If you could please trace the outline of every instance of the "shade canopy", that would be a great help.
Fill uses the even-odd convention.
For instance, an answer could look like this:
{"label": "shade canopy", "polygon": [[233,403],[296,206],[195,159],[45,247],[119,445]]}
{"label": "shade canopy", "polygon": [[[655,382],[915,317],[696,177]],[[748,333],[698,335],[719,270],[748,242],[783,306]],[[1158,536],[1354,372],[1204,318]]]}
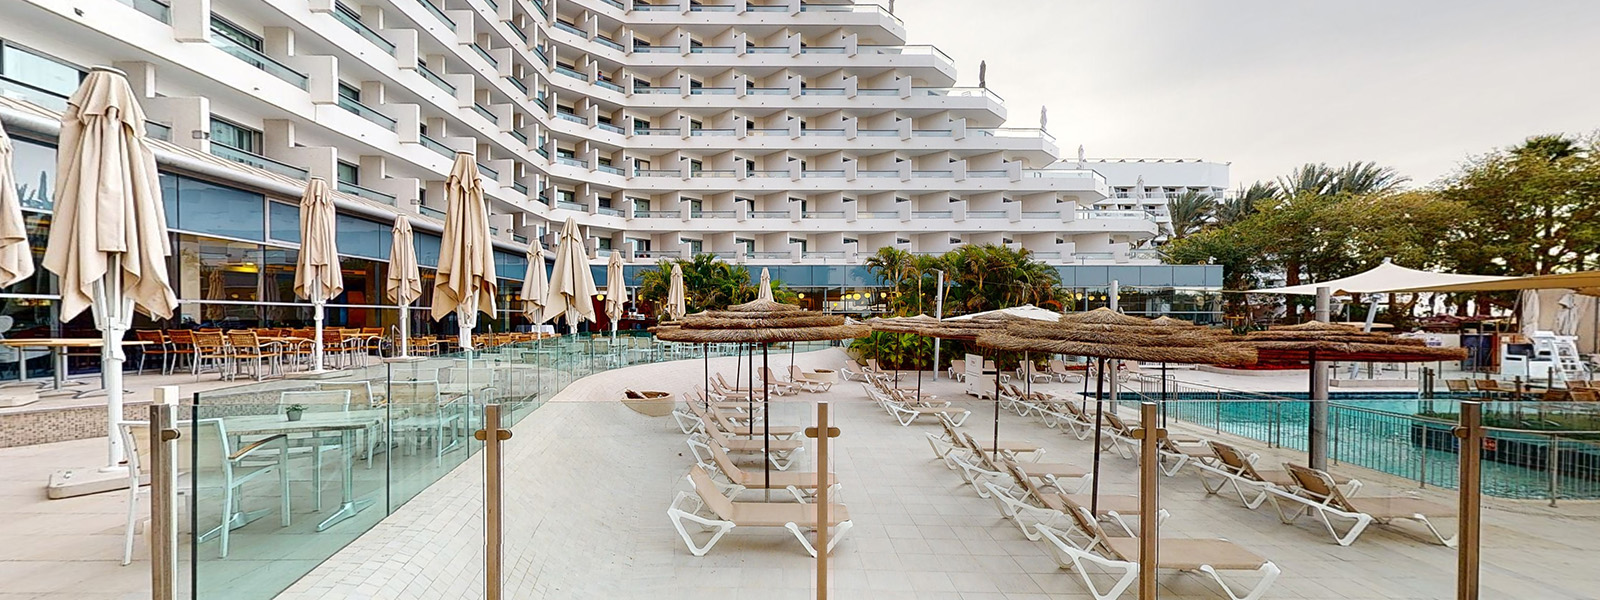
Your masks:
{"label": "shade canopy", "polygon": [[612,252],[609,258],[607,268],[607,286],[605,302],[605,311],[612,324],[615,331],[617,322],[621,320],[627,293],[624,278],[624,267],[621,254],[617,252]]}
{"label": "shade canopy", "polygon": [[94,303],[94,285],[106,279],[113,263],[120,265],[119,284],[106,294],[131,301],[134,308],[156,318],[170,319],[178,304],[167,278],[167,259],[171,254],[154,155],[144,139],[145,117],[125,76],[112,69],[96,67],[85,77],[63,116],[57,156],[57,184],[51,230],[43,260],[44,268],[60,277],[60,319],[66,322]]}
{"label": "shade canopy", "polygon": [[1518,277],[1504,277],[1475,282],[1462,282],[1447,284],[1420,283],[1414,282],[1393,291],[1402,292],[1471,292],[1510,291],[1536,289],[1573,289],[1589,295],[1600,295],[1600,270],[1569,273]]}
{"label": "shade canopy", "polygon": [[861,324],[849,324],[844,316],[826,314],[805,310],[799,307],[765,300],[756,300],[748,303],[732,306],[724,310],[709,311],[684,317],[678,325],[658,327],[656,331],[658,337],[666,341],[704,343],[764,343],[794,341],[817,341],[855,338],[870,332],[871,328]]}
{"label": "shade canopy", "polygon": [[587,259],[583,237],[575,220],[569,217],[559,234],[555,264],[545,305],[546,317],[550,318],[565,313],[572,327],[583,321],[595,321],[595,314],[591,299],[597,293]]}
{"label": "shade canopy", "polygon": [[1028,304],[1020,306],[982,312],[952,317],[946,321],[961,321],[990,316],[1005,316],[1023,318],[1041,321],[1057,321],[1063,316],[1059,313]]}
{"label": "shade canopy", "polygon": [[537,240],[531,240],[525,253],[527,265],[519,299],[523,305],[523,312],[528,320],[536,324],[546,322],[547,318],[544,309],[549,287],[542,248]]}
{"label": "shade canopy", "polygon": [[421,277],[413,240],[413,230],[409,220],[401,214],[396,219],[392,229],[391,247],[389,257],[390,261],[385,284],[385,295],[390,301],[402,306],[408,305],[421,297],[422,291]]}
{"label": "shade canopy", "polygon": [[1387,334],[1363,332],[1360,328],[1347,325],[1312,321],[1304,324],[1276,327],[1263,331],[1250,332],[1229,341],[1228,346],[1252,348],[1257,351],[1262,363],[1306,362],[1310,360],[1360,362],[1419,362],[1465,359],[1467,354],[1464,348],[1439,348],[1427,346],[1423,340],[1399,337]]}
{"label": "shade canopy", "polygon": [[668,294],[665,310],[668,320],[673,321],[680,320],[687,315],[685,283],[681,265],[674,263],[670,276]]}
{"label": "shade canopy", "polygon": [[761,271],[759,279],[758,300],[771,301],[775,301],[771,287],[771,278],[768,268],[763,267]]}
{"label": "shade canopy", "polygon": [[925,315],[919,315],[911,317],[883,318],[871,319],[867,323],[873,330],[892,333],[912,334],[941,339],[966,340],[974,340],[980,333],[1003,327],[1007,322],[1023,320],[1023,317],[1013,317],[997,314],[990,314],[976,318],[957,320],[953,319],[941,320]]}
{"label": "shade canopy", "polygon": [[1359,274],[1325,282],[1285,287],[1248,290],[1249,293],[1296,295],[1317,295],[1317,288],[1328,287],[1333,294],[1362,294],[1406,291],[1410,288],[1486,283],[1508,279],[1504,277],[1431,272],[1407,268],[1386,261],[1377,267]]}
{"label": "shade canopy", "polygon": [[13,162],[13,150],[11,141],[4,129],[0,125],[0,287],[7,287],[32,276],[34,272],[33,257],[28,242],[26,225],[17,191]]}
{"label": "shade canopy", "polygon": [[446,184],[447,208],[431,310],[434,319],[438,320],[457,311],[465,332],[475,325],[477,312],[495,315],[496,285],[493,250],[489,235],[488,212],[474,155],[463,152],[457,154]]}
{"label": "shade canopy", "polygon": [[1038,323],[1012,319],[1002,328],[980,334],[977,339],[978,346],[1007,351],[1043,352],[1109,359],[1198,364],[1239,365],[1255,363],[1256,357],[1254,349],[1219,343],[1219,335],[1207,328],[1193,327],[1176,320],[1158,321],[1121,314],[1106,308],[1067,315],[1052,323]]}
{"label": "shade canopy", "polygon": [[297,256],[294,290],[298,297],[321,304],[343,292],[343,281],[336,244],[336,223],[337,213],[329,194],[329,186],[324,179],[313,177],[308,182],[303,192],[299,208],[301,246]]}

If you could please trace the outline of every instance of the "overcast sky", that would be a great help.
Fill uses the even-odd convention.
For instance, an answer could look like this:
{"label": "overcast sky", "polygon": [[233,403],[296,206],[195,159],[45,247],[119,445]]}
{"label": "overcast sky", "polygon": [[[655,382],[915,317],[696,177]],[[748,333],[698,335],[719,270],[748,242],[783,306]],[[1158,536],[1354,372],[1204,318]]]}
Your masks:
{"label": "overcast sky", "polygon": [[1542,132],[1588,133],[1600,128],[1600,1],[1406,0],[897,0],[895,11],[906,23],[909,43],[934,44],[956,59],[961,85],[977,85],[979,60],[988,61],[988,86],[1007,100],[1010,126],[1037,126],[1040,105],[1049,106],[1049,128],[1068,157],[1083,143],[1090,157],[1182,157],[1231,162],[1233,185],[1277,176],[1302,163],[1368,160],[1395,167],[1423,186],[1450,172],[1464,159]]}

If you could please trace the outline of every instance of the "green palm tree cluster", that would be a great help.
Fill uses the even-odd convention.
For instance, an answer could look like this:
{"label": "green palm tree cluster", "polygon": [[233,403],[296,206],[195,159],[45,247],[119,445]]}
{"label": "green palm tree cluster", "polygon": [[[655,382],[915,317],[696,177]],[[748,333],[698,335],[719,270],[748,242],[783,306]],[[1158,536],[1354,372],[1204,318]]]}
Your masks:
{"label": "green palm tree cluster", "polygon": [[[691,313],[725,308],[731,305],[752,301],[758,296],[759,290],[746,267],[725,262],[710,254],[697,254],[689,260],[677,259],[661,259],[654,268],[639,272],[640,284],[637,297],[659,305],[666,301],[670,287],[671,272],[675,265],[683,268],[686,308]],[[780,280],[772,280],[774,300],[785,303],[794,303],[797,298],[795,293],[786,289]]]}
{"label": "green palm tree cluster", "polygon": [[945,315],[957,315],[1029,304],[1057,310],[1062,306],[1059,274],[1055,268],[1034,259],[1028,250],[990,244],[977,245],[967,244],[938,256],[918,255],[891,247],[882,248],[864,261],[868,270],[892,288],[889,306],[891,312],[897,315],[931,314],[936,311],[937,272],[945,272]]}

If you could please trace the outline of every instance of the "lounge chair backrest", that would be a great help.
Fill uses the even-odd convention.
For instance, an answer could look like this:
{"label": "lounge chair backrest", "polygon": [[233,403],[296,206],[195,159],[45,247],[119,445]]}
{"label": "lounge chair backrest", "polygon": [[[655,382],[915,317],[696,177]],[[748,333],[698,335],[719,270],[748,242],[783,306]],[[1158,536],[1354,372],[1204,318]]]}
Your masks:
{"label": "lounge chair backrest", "polygon": [[1213,440],[1210,444],[1214,454],[1223,465],[1230,471],[1236,474],[1249,477],[1260,481],[1260,478],[1249,461],[1243,453],[1229,444]]}
{"label": "lounge chair backrest", "polygon": [[1003,470],[991,461],[989,452],[969,433],[962,433],[970,450],[972,449],[983,467],[992,471],[1000,471]]}
{"label": "lounge chair backrest", "polygon": [[961,446],[960,435],[955,429],[948,415],[941,413],[937,415],[940,423],[953,444]]}
{"label": "lounge chair backrest", "polygon": [[1579,389],[1570,392],[1571,400],[1575,402],[1593,402],[1600,401],[1600,394],[1591,389]]}
{"label": "lounge chair backrest", "polygon": [[1329,474],[1323,471],[1296,464],[1284,463],[1285,468],[1304,494],[1309,495],[1340,510],[1348,512],[1361,512],[1350,504]]}
{"label": "lounge chair backrest", "polygon": [[707,445],[716,466],[723,473],[731,480],[737,481],[742,476],[743,472],[730,458],[719,444],[712,443]]}
{"label": "lounge chair backrest", "polygon": [[1116,434],[1128,437],[1132,432],[1114,409],[1107,411],[1102,411],[1101,415]]}
{"label": "lounge chair backrest", "polygon": [[721,428],[712,423],[703,416],[701,422],[704,431],[708,437],[716,443],[725,445],[727,440],[722,434]]}
{"label": "lounge chair backrest", "polygon": [[1065,373],[1067,370],[1064,361],[1057,359],[1051,359],[1048,364],[1048,367],[1052,373]]}
{"label": "lounge chair backrest", "polygon": [[733,514],[733,503],[719,491],[706,471],[698,465],[693,465],[689,475],[696,492],[709,509],[720,519],[731,521]]}
{"label": "lounge chair backrest", "polygon": [[1470,387],[1468,381],[1464,380],[1446,380],[1447,389],[1451,392],[1470,392]]}
{"label": "lounge chair backrest", "polygon": [[796,365],[790,365],[788,369],[789,376],[791,380],[798,381],[805,378],[804,370]]}
{"label": "lounge chair backrest", "polygon": [[1006,472],[1010,474],[1028,493],[1033,495],[1040,503],[1044,502],[1044,491],[1039,488],[1028,474],[1018,465],[1012,462],[1006,462],[1004,465]]}
{"label": "lounge chair backrest", "polygon": [[953,359],[951,362],[951,371],[958,373],[963,373],[965,370],[965,359]]}

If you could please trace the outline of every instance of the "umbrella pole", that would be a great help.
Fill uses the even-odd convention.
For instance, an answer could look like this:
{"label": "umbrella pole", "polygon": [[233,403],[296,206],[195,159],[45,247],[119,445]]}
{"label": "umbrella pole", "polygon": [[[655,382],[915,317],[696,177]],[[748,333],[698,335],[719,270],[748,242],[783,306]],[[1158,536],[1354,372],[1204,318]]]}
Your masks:
{"label": "umbrella pole", "polygon": [[1168,397],[1168,363],[1162,361],[1161,366],[1162,377],[1161,384],[1161,402],[1160,409],[1163,429],[1167,426],[1167,419],[1166,404]]}
{"label": "umbrella pole", "polygon": [[1000,375],[1001,367],[999,354],[997,351],[995,355],[996,369],[994,383],[994,412],[993,435],[993,445],[992,452],[997,455],[998,453],[998,434],[1000,414]]}
{"label": "umbrella pole", "polygon": [[113,254],[108,257],[109,261],[107,273],[103,278],[92,284],[93,303],[91,307],[97,320],[96,326],[102,331],[102,384],[107,396],[107,425],[108,436],[107,465],[100,470],[107,473],[122,471],[125,453],[118,424],[123,420],[123,368],[125,356],[121,341],[129,325],[127,320],[132,311],[132,300],[121,297],[121,255]]}
{"label": "umbrella pole", "polygon": [[313,304],[314,338],[312,359],[313,363],[312,373],[319,373],[324,372],[324,301],[322,297],[321,283],[320,278],[313,277],[311,281],[311,288],[310,293]]}
{"label": "umbrella pole", "polygon": [[[771,494],[770,473],[772,466],[770,444],[770,382],[766,379],[765,374],[768,367],[768,352],[769,344],[762,343],[764,376],[763,381],[763,427],[764,479],[763,486],[765,490],[766,499],[770,501]],[[825,480],[819,480],[818,485],[825,485]],[[753,359],[753,347],[752,349],[752,361]]]}
{"label": "umbrella pole", "polygon": [[401,304],[400,309],[399,316],[400,358],[409,358],[409,304]]}
{"label": "umbrella pole", "polygon": [[710,411],[709,382],[709,353],[708,344],[702,342],[702,348],[704,379],[703,393],[705,394],[704,398],[706,405],[706,409]]}
{"label": "umbrella pole", "polygon": [[1102,448],[1101,442],[1103,420],[1102,416],[1103,398],[1105,387],[1105,380],[1106,358],[1099,358],[1096,388],[1096,416],[1094,442],[1094,456],[1092,470],[1092,481],[1091,514],[1098,518],[1098,494],[1100,487],[1100,472]]}

